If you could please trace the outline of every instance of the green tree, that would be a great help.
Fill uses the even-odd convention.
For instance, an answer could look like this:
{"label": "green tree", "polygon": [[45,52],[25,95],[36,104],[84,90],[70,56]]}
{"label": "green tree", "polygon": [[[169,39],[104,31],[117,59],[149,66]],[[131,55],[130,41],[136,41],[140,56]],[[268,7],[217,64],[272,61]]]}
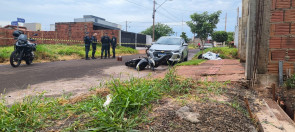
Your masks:
{"label": "green tree", "polygon": [[[167,25],[159,23],[158,22],[155,26],[155,39],[153,40],[156,40],[161,37],[164,36],[168,36],[174,34],[174,32],[172,28]],[[141,32],[142,34],[149,35],[153,36],[153,26],[150,27],[145,30]]]}
{"label": "green tree", "polygon": [[187,22],[187,25],[191,28],[191,32],[197,34],[197,37],[201,39],[203,45],[203,41],[206,40],[207,40],[208,36],[211,36],[213,32],[216,27],[216,26],[219,21],[219,17],[221,13],[221,11],[218,11],[211,14],[208,14],[208,12],[205,12],[201,14],[195,13],[190,16],[192,20]]}
{"label": "green tree", "polygon": [[184,39],[186,43],[190,41],[189,40],[185,32],[181,32],[183,33],[179,36],[182,37]]}
{"label": "green tree", "polygon": [[227,42],[228,41],[229,42],[234,41],[234,32],[227,32],[228,36]]}
{"label": "green tree", "polygon": [[228,40],[228,33],[224,31],[217,31],[213,32],[213,34],[211,36],[214,41],[220,42],[224,42]]}

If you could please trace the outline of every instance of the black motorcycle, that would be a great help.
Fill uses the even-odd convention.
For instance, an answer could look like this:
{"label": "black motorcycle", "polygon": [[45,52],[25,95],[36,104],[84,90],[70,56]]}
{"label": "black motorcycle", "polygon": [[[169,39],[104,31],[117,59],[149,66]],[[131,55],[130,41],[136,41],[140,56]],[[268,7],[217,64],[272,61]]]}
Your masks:
{"label": "black motorcycle", "polygon": [[133,59],[129,61],[125,62],[125,65],[129,67],[132,67],[138,70],[139,71],[143,70],[147,67],[152,70],[154,71],[156,67],[160,66],[161,65],[166,63],[171,56],[167,55],[165,56],[163,56],[159,58],[143,57],[144,58]]}
{"label": "black motorcycle", "polygon": [[[23,60],[25,61],[27,65],[30,65],[34,59],[34,52],[32,51],[36,51],[36,45],[38,44],[32,43],[30,43],[36,40],[30,38],[30,39],[27,38],[27,34],[26,36],[22,31],[17,30],[13,32],[13,36],[15,37],[16,41],[16,42],[14,46],[14,50],[11,54],[10,59],[10,63],[12,67],[18,67],[21,63],[22,59]],[[37,36],[37,34],[34,34],[34,36]]]}

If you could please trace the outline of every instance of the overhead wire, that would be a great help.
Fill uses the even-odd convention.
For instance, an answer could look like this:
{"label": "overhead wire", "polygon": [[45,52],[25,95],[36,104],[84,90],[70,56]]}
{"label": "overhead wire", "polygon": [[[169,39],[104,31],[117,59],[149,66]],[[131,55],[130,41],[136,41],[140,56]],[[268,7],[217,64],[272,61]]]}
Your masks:
{"label": "overhead wire", "polygon": [[[181,21],[177,19],[180,19],[163,6],[161,6],[157,11],[157,13],[161,16],[166,18],[172,21],[173,22],[164,22],[160,20],[159,22],[164,23],[179,23],[177,22],[181,23],[184,22],[186,26],[186,21],[184,21],[178,22]],[[182,9],[170,7],[164,6],[166,7],[170,9],[173,9],[173,11],[178,10],[176,11],[187,12],[197,12],[196,10],[192,10]],[[152,9],[148,7],[147,7],[132,1],[128,0],[125,0],[128,2],[138,6],[141,7],[148,9]],[[231,3],[232,7],[237,7],[240,3],[242,1],[238,0],[234,0],[233,4],[232,5]],[[151,22],[141,22],[131,21],[134,23],[153,23]],[[232,11],[237,9],[228,9],[226,10],[222,10],[223,12],[226,11]],[[138,26],[134,25],[133,27],[147,27],[145,26]],[[160,8],[167,13],[163,13],[162,11],[159,11]],[[181,24],[179,25],[168,25],[171,26],[182,26]],[[221,20],[224,20],[224,18],[221,18]],[[221,25],[225,25],[222,23],[221,21]]]}
{"label": "overhead wire", "polygon": [[133,1],[125,0],[128,2],[136,5],[142,7],[150,9],[150,8],[142,5],[134,2]]}

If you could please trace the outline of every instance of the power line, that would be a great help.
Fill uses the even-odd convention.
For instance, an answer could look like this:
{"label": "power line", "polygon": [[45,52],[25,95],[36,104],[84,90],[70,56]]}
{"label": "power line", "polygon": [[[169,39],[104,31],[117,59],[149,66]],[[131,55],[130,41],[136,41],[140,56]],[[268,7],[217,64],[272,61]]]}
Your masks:
{"label": "power line", "polygon": [[180,21],[178,20],[177,20],[171,17],[167,16],[164,14],[160,12],[157,13],[160,14],[162,16],[175,22],[176,21]]}
{"label": "power line", "polygon": [[177,18],[177,16],[176,16],[168,11],[168,10],[163,7],[161,8],[164,10],[169,14],[175,18]]}
{"label": "power line", "polygon": [[149,9],[151,9],[147,7],[134,2],[127,0],[126,1],[128,2],[136,5],[142,7]]}

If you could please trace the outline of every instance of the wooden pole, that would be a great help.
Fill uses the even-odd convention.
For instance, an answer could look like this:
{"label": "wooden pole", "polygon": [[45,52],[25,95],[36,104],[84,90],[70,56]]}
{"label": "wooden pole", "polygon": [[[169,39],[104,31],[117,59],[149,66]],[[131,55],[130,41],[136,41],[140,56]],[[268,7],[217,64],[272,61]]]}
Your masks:
{"label": "wooden pole", "polygon": [[247,98],[244,98],[244,101],[246,105],[249,115],[251,119],[254,119],[250,108],[249,103]]}
{"label": "wooden pole", "polygon": [[273,100],[276,101],[275,86],[275,84],[273,84],[271,85],[272,89],[272,92]]}

